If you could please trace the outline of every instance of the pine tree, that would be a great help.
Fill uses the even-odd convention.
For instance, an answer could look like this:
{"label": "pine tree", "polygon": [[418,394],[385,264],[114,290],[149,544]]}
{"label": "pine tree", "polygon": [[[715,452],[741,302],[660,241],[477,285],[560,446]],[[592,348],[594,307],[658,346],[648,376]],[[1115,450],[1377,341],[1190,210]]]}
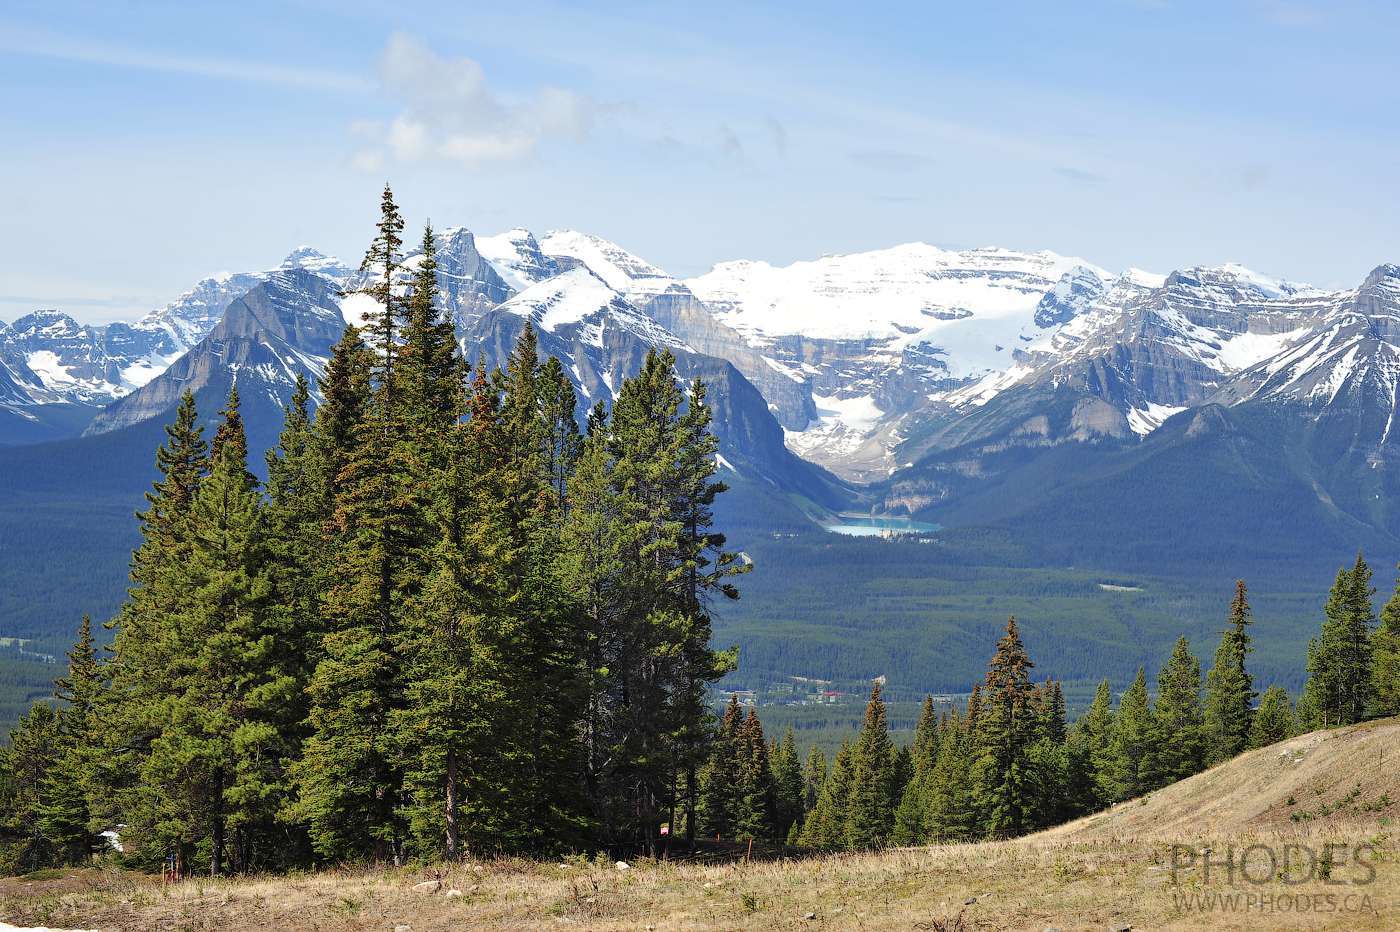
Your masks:
{"label": "pine tree", "polygon": [[360,270],[365,276],[365,282],[358,292],[373,300],[373,309],[365,315],[364,329],[369,343],[375,351],[378,383],[384,409],[391,416],[399,414],[395,368],[399,354],[399,326],[404,314],[404,299],[399,279],[403,266],[401,250],[404,222],[387,184],[381,196],[380,218],[376,225],[377,232],[361,263]]}
{"label": "pine tree", "polygon": [[1371,629],[1375,619],[1371,601],[1374,591],[1370,584],[1372,573],[1359,552],[1352,568],[1339,570],[1324,610],[1325,619],[1319,636],[1309,645],[1308,678],[1302,705],[1307,710],[1309,727],[1331,727],[1353,723],[1362,719],[1371,705],[1374,682]]}
{"label": "pine tree", "polygon": [[1068,736],[1067,789],[1071,811],[1079,813],[1092,812],[1112,802],[1118,793],[1109,765],[1113,728],[1112,694],[1109,681],[1105,678],[1099,684],[1089,709],[1075,723]]}
{"label": "pine tree", "polygon": [[65,863],[79,864],[89,856],[98,841],[89,824],[91,820],[87,796],[93,768],[93,755],[100,737],[99,706],[105,695],[105,674],[98,659],[89,616],[82,616],[77,640],[68,654],[67,673],[55,680],[55,695],[63,704],[59,710],[60,752],[43,788],[44,804],[39,808],[42,832],[55,846],[59,859]]}
{"label": "pine tree", "polygon": [[1223,633],[1215,655],[1214,664],[1207,677],[1204,722],[1206,738],[1206,764],[1214,764],[1231,758],[1246,748],[1255,695],[1251,678],[1246,669],[1246,658],[1252,647],[1247,629],[1252,620],[1244,580],[1238,580],[1230,611],[1228,626]]}
{"label": "pine tree", "polygon": [[[206,847],[209,874],[220,875],[231,865],[244,871],[255,867],[256,840],[275,831],[275,817],[288,794],[287,768],[295,753],[295,697],[300,684],[292,672],[299,664],[282,622],[286,616],[273,610],[271,578],[256,480],[247,469],[247,449],[236,388],[230,394],[211,452],[209,474],[200,484],[189,518],[191,548],[178,585],[186,595],[174,620],[172,661],[165,671],[164,724],[141,768],[138,810],[144,817],[127,827],[148,840],[183,851]],[[267,847],[263,852],[275,863],[279,853]]]}
{"label": "pine tree", "polygon": [[405,823],[401,809],[403,774],[390,718],[404,702],[400,649],[403,613],[423,578],[414,547],[421,542],[422,501],[413,482],[412,450],[396,395],[397,326],[403,298],[396,292],[402,222],[386,186],[377,233],[361,268],[376,275],[363,291],[378,302],[378,310],[366,317],[374,353],[358,348],[355,333],[348,329],[327,368],[327,388],[335,388],[334,422],[316,428],[333,477],[332,517],[326,529],[333,570],[323,602],[322,653],[308,688],[310,733],[295,771],[299,797],[290,813],[308,823],[315,848],[325,858],[377,857],[401,861],[405,855]]}
{"label": "pine tree", "polygon": [[733,837],[737,822],[741,787],[740,766],[744,752],[740,735],[743,717],[736,695],[731,695],[711,746],[709,759],[699,776],[699,798],[697,815],[703,834],[721,837]]}
{"label": "pine tree", "polygon": [[867,849],[883,847],[889,836],[898,799],[894,794],[894,776],[892,772],[892,743],[889,737],[885,704],[881,695],[881,685],[877,682],[873,687],[866,709],[861,730],[851,756],[851,779],[846,810],[845,846],[852,849]]}
{"label": "pine tree", "polygon": [[736,832],[738,838],[769,839],[775,837],[774,790],[768,750],[761,724],[754,709],[750,708],[749,713],[738,733],[739,761],[739,788],[736,817]]}
{"label": "pine tree", "polygon": [[810,812],[815,806],[826,780],[828,768],[826,755],[820,748],[814,745],[810,750],[803,768],[803,813]]}
{"label": "pine tree", "polygon": [[59,716],[50,704],[40,701],[21,717],[11,733],[8,747],[0,747],[0,838],[8,842],[7,850],[0,849],[8,863],[0,864],[6,873],[26,873],[55,863],[60,853],[52,839],[46,835],[43,826],[43,812],[49,801],[46,795],[54,769],[61,759],[63,740]]}
{"label": "pine tree", "polygon": [[931,696],[925,696],[915,728],[913,740],[910,750],[914,777],[931,770],[937,758],[939,735],[939,722]]}
{"label": "pine tree", "polygon": [[1025,833],[1035,824],[1035,813],[1040,804],[1038,781],[1027,757],[1027,750],[1036,739],[1037,714],[1028,672],[1033,666],[1027,655],[1013,616],[990,663],[981,695],[977,726],[978,754],[973,773],[979,802],[985,814],[987,833],[993,837],[1009,837]]}
{"label": "pine tree", "polygon": [[822,784],[817,800],[804,822],[798,842],[803,847],[825,850],[834,850],[846,847],[848,836],[847,828],[850,797],[853,789],[853,761],[854,749],[848,739],[844,739]]}
{"label": "pine tree", "polygon": [[972,718],[960,719],[955,710],[940,729],[939,754],[930,778],[925,806],[927,831],[926,838],[932,841],[954,842],[971,840],[980,834],[979,812],[973,786],[973,771],[976,743]]}
{"label": "pine tree", "polygon": [[804,783],[801,763],[797,754],[793,729],[789,725],[781,742],[777,743],[770,757],[774,792],[774,820],[775,838],[780,841],[787,839],[793,828],[800,822],[803,812]]}
{"label": "pine tree", "polygon": [[542,463],[546,482],[554,495],[554,513],[560,520],[563,516],[568,495],[569,483],[581,454],[582,440],[574,413],[577,403],[575,392],[558,358],[551,355],[546,361],[539,375],[540,407],[545,426],[546,447]]}
{"label": "pine tree", "polygon": [[1400,581],[1397,581],[1396,591],[1382,608],[1379,628],[1372,637],[1373,664],[1373,698],[1375,715],[1400,715]]}
{"label": "pine tree", "polygon": [[1144,669],[1140,667],[1135,679],[1123,696],[1113,720],[1112,735],[1105,762],[1103,788],[1108,791],[1110,803],[1137,797],[1152,788],[1146,768],[1148,754],[1152,737],[1152,722],[1147,693]]}
{"label": "pine tree", "polygon": [[1152,736],[1146,765],[1148,786],[1163,786],[1199,772],[1205,765],[1205,737],[1201,693],[1200,663],[1190,652],[1188,640],[1182,635],[1158,676],[1156,700],[1152,710]]}
{"label": "pine tree", "polygon": [[1288,694],[1283,687],[1275,685],[1270,687],[1263,693],[1252,723],[1250,738],[1250,748],[1264,747],[1292,737],[1296,732],[1293,709]]}
{"label": "pine tree", "polygon": [[[191,527],[196,496],[208,470],[208,446],[203,437],[192,393],[182,395],[173,423],[165,428],[166,437],[155,458],[159,476],[147,494],[148,509],[140,515],[141,542],[132,556],[129,597],[111,626],[116,628],[110,670],[110,692],[102,705],[101,752],[91,755],[89,817],[94,822],[129,825],[125,835],[134,851],[141,848],[143,829],[151,820],[130,815],[142,812],[142,777],[168,720],[173,693],[170,671],[183,660],[187,642],[181,636],[180,620],[189,596],[185,575],[194,545]],[[175,845],[176,866],[183,870],[190,846]],[[155,837],[152,855],[161,856],[161,839]]]}

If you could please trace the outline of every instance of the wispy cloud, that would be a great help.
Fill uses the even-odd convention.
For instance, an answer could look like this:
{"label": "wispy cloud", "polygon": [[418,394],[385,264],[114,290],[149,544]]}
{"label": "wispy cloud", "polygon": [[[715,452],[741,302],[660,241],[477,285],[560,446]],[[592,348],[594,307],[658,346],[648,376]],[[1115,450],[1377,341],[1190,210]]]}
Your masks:
{"label": "wispy cloud", "polygon": [[519,159],[529,155],[547,138],[583,139],[590,133],[598,108],[590,98],[566,89],[546,86],[526,100],[510,101],[491,88],[479,63],[467,57],[445,59],[411,36],[396,32],[389,40],[379,67],[383,89],[400,103],[401,111],[386,123],[358,122],[351,129],[358,134],[376,136],[376,143],[355,156],[355,164],[377,170],[387,155],[402,161],[445,160],[470,165]]}
{"label": "wispy cloud", "polygon": [[1105,176],[1095,172],[1072,166],[1056,166],[1053,171],[1062,177],[1080,184],[1100,184],[1108,180]]}
{"label": "wispy cloud", "polygon": [[849,157],[855,163],[880,172],[905,174],[913,172],[930,163],[931,159],[921,154],[889,149],[863,149],[850,152]]}
{"label": "wispy cloud", "polygon": [[172,73],[219,79],[342,92],[364,92],[373,88],[372,82],[362,76],[338,71],[272,62],[174,55],[102,42],[59,36],[51,33],[7,24],[0,31],[0,49],[8,53],[122,68]]}

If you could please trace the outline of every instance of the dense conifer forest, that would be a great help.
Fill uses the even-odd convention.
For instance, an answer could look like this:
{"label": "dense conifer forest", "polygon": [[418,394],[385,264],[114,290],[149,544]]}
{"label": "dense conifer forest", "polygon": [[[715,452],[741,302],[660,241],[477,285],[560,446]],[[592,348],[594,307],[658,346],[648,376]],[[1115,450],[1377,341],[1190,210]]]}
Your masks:
{"label": "dense conifer forest", "polygon": [[528,326],[502,370],[464,359],[437,302],[432,229],[424,230],[422,261],[403,266],[403,218],[386,188],[376,235],[362,265],[379,312],[345,331],[318,385],[299,384],[262,481],[253,474],[236,386],[207,438],[189,394],[165,432],[130,566],[130,588],[105,649],[85,617],[53,694],[26,712],[0,758],[0,869],[18,871],[87,860],[112,846],[100,833],[115,832],[128,866],[214,874],[282,870],[317,863],[434,861],[484,853],[553,854],[564,850],[666,855],[713,838],[826,850],[1017,836],[1141,794],[1298,731],[1400,712],[1400,595],[1373,616],[1371,571],[1362,558],[1338,573],[1308,657],[1307,684],[1296,704],[1276,685],[1258,694],[1247,664],[1253,645],[1248,591],[1239,583],[1207,675],[1184,636],[1165,659],[1150,694],[1145,668],[1117,700],[1105,679],[1086,713],[1069,723],[1061,682],[1037,677],[1014,616],[966,704],[941,714],[928,698],[907,746],[891,740],[880,682],[873,685],[862,726],[833,757],[766,734],[758,710],[732,699],[716,722],[712,687],[739,659],[711,646],[713,606],[734,597],[750,564],[715,527],[714,506],[722,494],[704,383],[678,384],[670,354],[653,350],[608,409],[600,404],[578,425],[575,394],[558,359],[540,359]]}

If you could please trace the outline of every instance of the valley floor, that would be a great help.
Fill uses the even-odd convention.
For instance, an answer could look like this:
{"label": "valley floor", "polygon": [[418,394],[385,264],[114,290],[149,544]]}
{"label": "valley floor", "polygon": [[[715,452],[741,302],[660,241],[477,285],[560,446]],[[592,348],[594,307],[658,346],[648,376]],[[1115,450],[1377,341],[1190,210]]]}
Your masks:
{"label": "valley floor", "polygon": [[[1248,754],[1144,798],[1038,835],[1014,841],[748,863],[634,863],[623,869],[610,862],[536,863],[518,860],[470,862],[438,869],[334,871],[283,877],[190,881],[166,887],[145,876],[92,869],[0,880],[0,918],[20,925],[112,930],[284,930],[433,932],[452,929],[828,929],[1015,930],[1076,929],[1400,929],[1400,843],[1395,834],[1400,802],[1400,719],[1298,737]],[[1282,868],[1284,858],[1310,869],[1289,875]],[[435,893],[413,889],[424,880],[442,881]]]}

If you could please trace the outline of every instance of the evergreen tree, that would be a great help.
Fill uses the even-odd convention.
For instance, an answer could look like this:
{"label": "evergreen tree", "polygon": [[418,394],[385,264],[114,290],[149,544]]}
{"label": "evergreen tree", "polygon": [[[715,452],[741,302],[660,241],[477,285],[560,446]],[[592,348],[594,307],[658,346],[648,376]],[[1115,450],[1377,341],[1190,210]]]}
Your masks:
{"label": "evergreen tree", "polygon": [[1037,712],[1028,673],[1033,665],[1027,655],[1013,616],[989,665],[980,701],[977,725],[978,755],[973,769],[979,803],[984,812],[987,833],[993,837],[1007,837],[1023,834],[1035,824],[1035,813],[1040,803],[1041,789],[1027,757],[1027,749],[1036,740]]}
{"label": "evergreen tree", "polygon": [[1324,610],[1325,619],[1319,637],[1310,645],[1308,663],[1309,678],[1305,688],[1305,706],[1310,718],[1309,727],[1331,727],[1353,723],[1362,719],[1371,705],[1374,682],[1371,636],[1374,614],[1371,601],[1374,591],[1370,584],[1372,573],[1359,552],[1353,568],[1339,570]]}
{"label": "evergreen tree", "polygon": [[1400,581],[1397,581],[1396,591],[1383,607],[1380,617],[1380,626],[1372,637],[1374,713],[1378,715],[1400,715]]}
{"label": "evergreen tree", "polygon": [[545,453],[542,462],[546,481],[555,498],[553,512],[562,520],[568,495],[569,482],[575,470],[582,446],[582,439],[574,413],[577,403],[575,392],[558,358],[551,355],[546,361],[539,375],[540,407],[545,426]]}
{"label": "evergreen tree", "polygon": [[54,769],[61,759],[63,740],[59,717],[51,705],[40,701],[23,715],[11,733],[8,747],[0,747],[0,841],[4,842],[0,854],[5,860],[0,866],[7,873],[26,873],[54,863],[60,853],[52,839],[46,835],[43,826],[43,813],[48,801],[46,794]]}
{"label": "evergreen tree", "polygon": [[89,616],[82,616],[77,641],[67,654],[68,661],[66,673],[55,681],[55,695],[63,704],[59,710],[60,749],[58,759],[49,774],[43,792],[44,802],[40,809],[41,830],[54,846],[59,859],[68,864],[81,864],[91,853],[99,840],[90,827],[91,817],[87,797],[94,767],[93,756],[100,737],[99,706],[105,696],[105,674],[98,659]]}
{"label": "evergreen tree", "polygon": [[709,760],[700,774],[698,812],[701,829],[705,834],[720,837],[733,836],[737,822],[741,787],[740,767],[744,751],[740,735],[743,717],[736,695],[731,695],[711,747]]}
{"label": "evergreen tree", "polygon": [[931,770],[936,762],[939,737],[939,722],[931,696],[926,696],[923,701],[918,718],[910,751],[913,768],[912,778]]}
{"label": "evergreen tree", "polygon": [[272,588],[256,481],[246,467],[247,449],[236,388],[231,391],[211,452],[209,474],[200,484],[189,518],[191,548],[177,585],[185,595],[173,622],[171,664],[164,670],[163,725],[142,765],[134,818],[127,828],[137,838],[185,853],[199,846],[208,852],[208,873],[219,876],[229,866],[230,840],[236,869],[253,869],[260,851],[273,864],[280,853],[256,844],[274,830],[274,819],[288,792],[286,771],[297,748],[289,733],[298,723],[291,715],[299,683],[290,671],[298,664],[280,614],[272,610]]}
{"label": "evergreen tree", "polygon": [[1201,690],[1200,663],[1190,652],[1188,640],[1183,635],[1177,641],[1172,654],[1158,675],[1156,700],[1152,712],[1152,739],[1148,753],[1146,782],[1150,786],[1163,786],[1199,772],[1205,765],[1205,743],[1204,720],[1200,694]]}
{"label": "evergreen tree", "polygon": [[1140,667],[1135,679],[1123,696],[1113,720],[1112,735],[1106,758],[1102,785],[1109,795],[1108,802],[1116,802],[1137,797],[1151,789],[1148,755],[1152,738],[1152,722],[1145,679],[1145,670]]}
{"label": "evergreen tree", "polygon": [[1288,694],[1283,687],[1275,685],[1270,687],[1263,693],[1252,723],[1250,738],[1250,748],[1256,748],[1268,746],[1293,736],[1296,732],[1293,709]]}
{"label": "evergreen tree", "polygon": [[851,776],[846,808],[845,846],[852,849],[866,849],[882,847],[888,839],[898,798],[894,794],[894,776],[892,772],[892,743],[889,737],[885,706],[878,681],[873,687],[866,709],[861,731],[851,754]]}
{"label": "evergreen tree", "polygon": [[802,818],[804,805],[804,782],[801,762],[798,757],[793,730],[789,725],[781,742],[776,744],[774,751],[771,755],[772,781],[774,789],[774,820],[775,838],[780,841],[787,839],[790,833]]}
{"label": "evergreen tree", "polygon": [[955,711],[940,729],[939,755],[929,779],[925,807],[928,840],[950,842],[973,840],[979,833],[979,812],[973,788],[973,771],[976,743],[971,719],[959,719]]}
{"label": "evergreen tree", "polygon": [[809,812],[815,807],[826,780],[828,768],[826,755],[819,747],[813,746],[810,750],[803,769],[803,813]]}
{"label": "evergreen tree", "polygon": [[1206,738],[1206,764],[1213,764],[1229,759],[1242,751],[1246,747],[1255,696],[1251,678],[1246,669],[1246,658],[1252,647],[1247,629],[1252,620],[1244,580],[1238,580],[1230,611],[1228,626],[1223,633],[1215,655],[1214,664],[1207,677],[1204,722]]}
{"label": "evergreen tree", "polygon": [[765,839],[774,837],[774,790],[768,748],[756,711],[751,708],[737,736],[741,757],[739,763],[739,788],[736,818],[736,831],[739,838]]}
{"label": "evergreen tree", "polygon": [[[208,449],[191,392],[183,393],[173,422],[165,428],[166,438],[156,455],[159,476],[146,496],[149,508],[140,514],[141,541],[132,557],[129,597],[111,626],[116,629],[110,666],[110,693],[102,705],[101,752],[92,754],[88,797],[89,817],[94,822],[128,825],[127,837],[133,850],[139,850],[146,819],[127,815],[148,811],[141,808],[143,774],[170,717],[171,671],[181,661],[187,644],[179,624],[189,597],[186,574],[194,544],[191,526],[196,498],[208,469]],[[191,847],[175,845],[176,867],[183,871]],[[163,856],[158,837],[149,854]]]}
{"label": "evergreen tree", "polygon": [[853,748],[848,738],[844,739],[822,784],[817,800],[804,822],[799,838],[799,844],[804,847],[825,850],[834,850],[847,846],[849,800],[853,787]]}
{"label": "evergreen tree", "polygon": [[375,349],[378,384],[384,409],[391,415],[398,414],[395,369],[399,354],[399,328],[405,312],[405,301],[399,280],[403,267],[401,250],[404,222],[387,184],[381,196],[380,218],[376,225],[377,233],[361,262],[360,271],[364,276],[364,284],[357,291],[373,300],[372,308],[365,316],[364,328],[369,344]]}
{"label": "evergreen tree", "polygon": [[1118,793],[1109,764],[1113,731],[1112,691],[1109,682],[1105,677],[1099,684],[1089,709],[1075,723],[1068,736],[1067,791],[1071,811],[1079,813],[1092,812],[1110,803]]}

